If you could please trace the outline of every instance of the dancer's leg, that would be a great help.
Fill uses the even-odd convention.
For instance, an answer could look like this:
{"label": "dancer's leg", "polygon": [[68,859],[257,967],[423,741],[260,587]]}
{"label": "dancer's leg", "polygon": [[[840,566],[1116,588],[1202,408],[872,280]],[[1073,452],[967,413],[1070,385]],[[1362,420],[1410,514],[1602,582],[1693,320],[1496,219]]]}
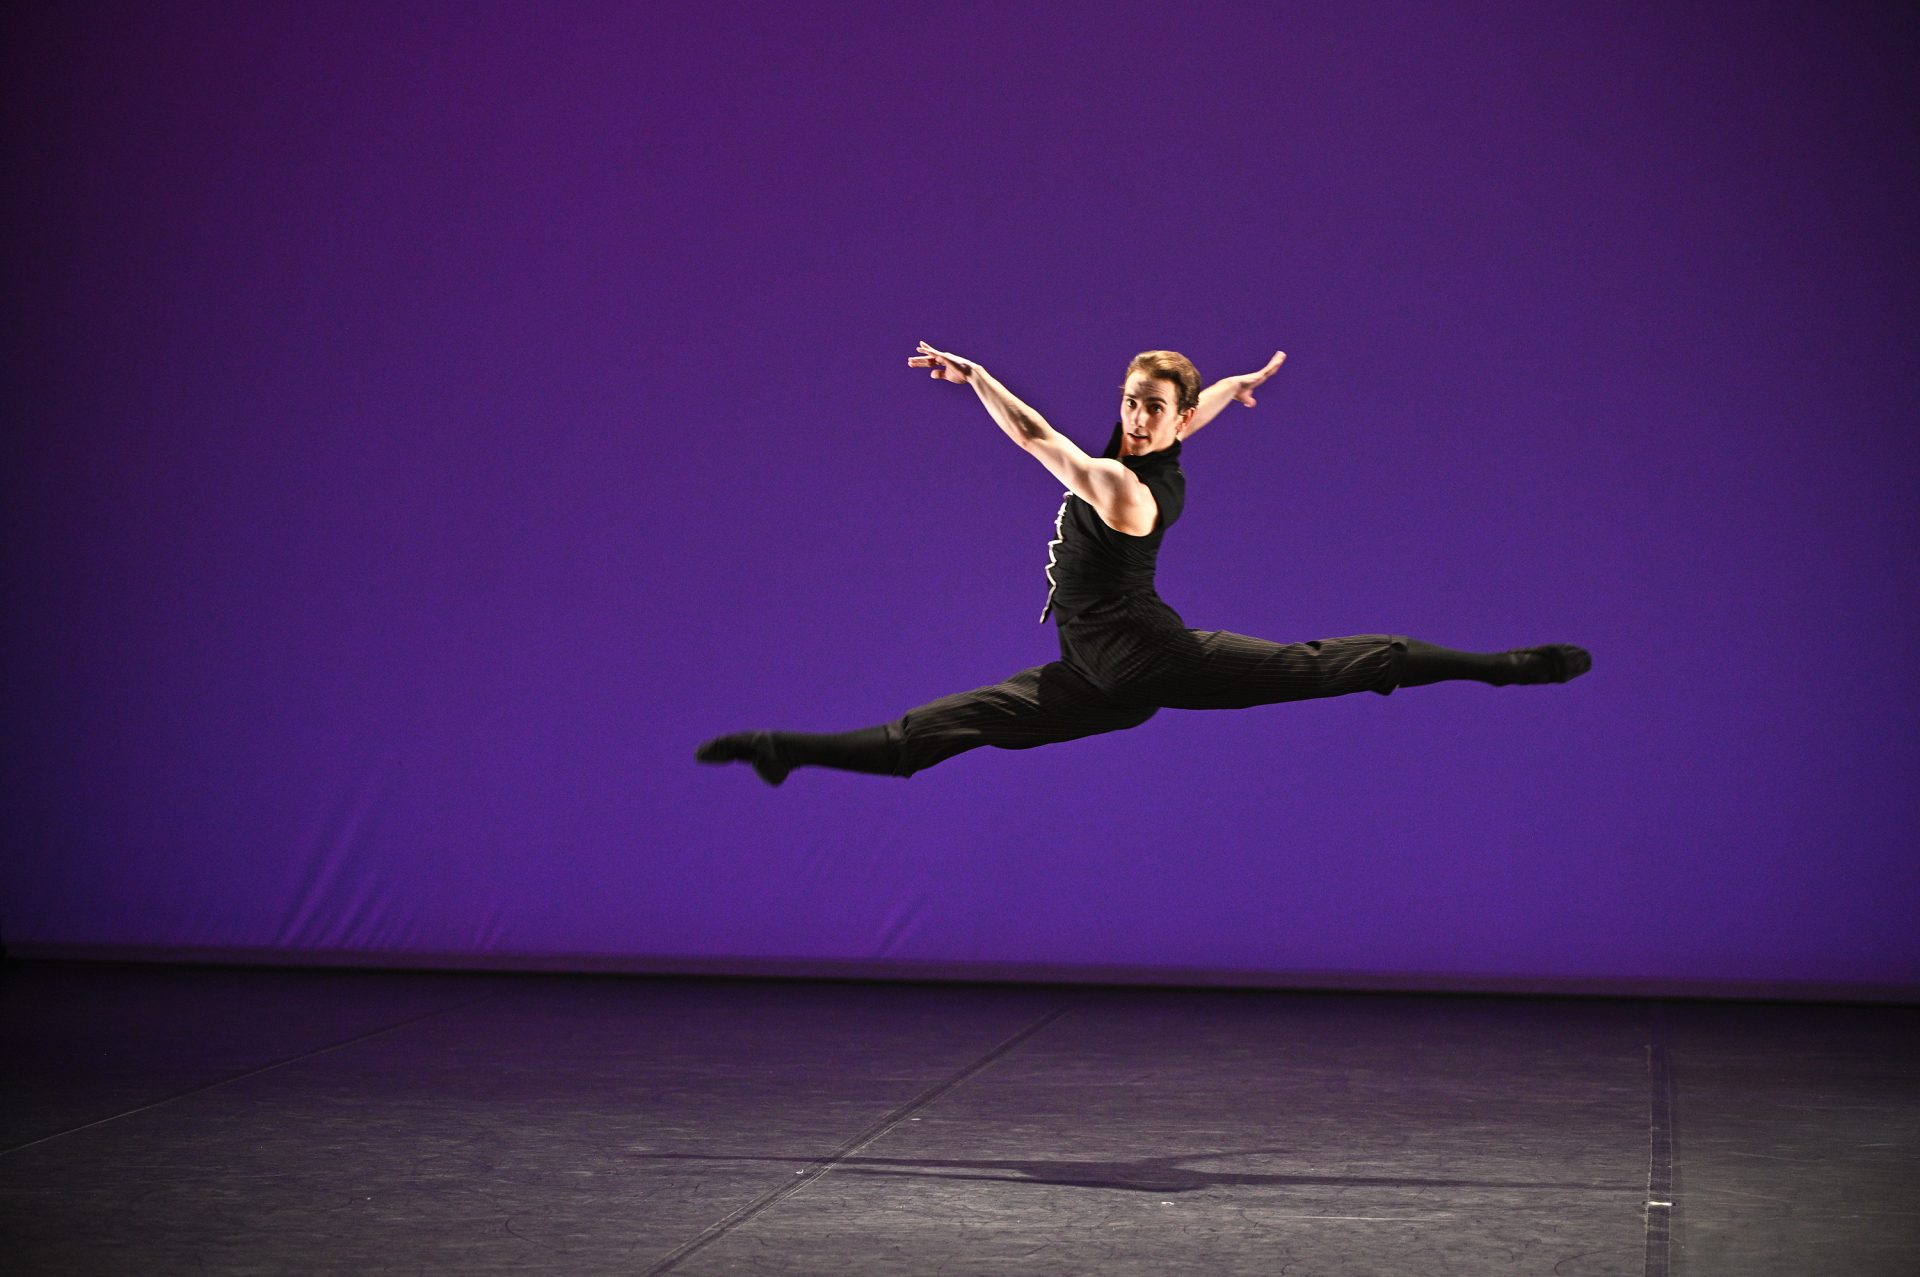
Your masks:
{"label": "dancer's leg", "polygon": [[896,729],[901,750],[897,774],[906,776],[972,748],[988,745],[1004,749],[1025,749],[1138,726],[1153,716],[1158,706],[1117,700],[1101,691],[1068,664],[1058,661],[1025,670],[1000,683],[944,697],[913,709],[888,726]]}
{"label": "dancer's leg", "polygon": [[1370,691],[1389,696],[1396,687],[1422,685],[1447,679],[1473,679],[1497,685],[1565,681],[1591,666],[1585,650],[1565,645],[1487,654],[1443,648],[1402,635],[1368,634],[1282,644],[1229,631],[1188,631],[1188,640],[1173,643],[1146,680],[1128,690],[1169,708],[1238,708]]}
{"label": "dancer's leg", "polygon": [[1188,630],[1186,639],[1172,643],[1146,679],[1128,690],[1170,708],[1195,709],[1239,708],[1371,691],[1388,696],[1398,684],[1410,641],[1402,635],[1368,634],[1284,644],[1232,632]]}
{"label": "dancer's leg", "polygon": [[822,735],[780,732],[740,733],[706,742],[695,753],[702,762],[750,761],[762,779],[777,786],[795,766],[812,765],[906,777],[966,750],[986,745],[1007,749],[1028,748],[1136,726],[1151,717],[1158,707],[1118,701],[1104,694],[1066,664],[1057,661],[1021,672],[1000,683],[944,697],[916,708],[889,723],[845,733]]}
{"label": "dancer's leg", "polygon": [[822,734],[761,731],[731,734],[706,741],[696,749],[696,760],[706,762],[746,761],[752,764],[757,774],[770,785],[780,785],[795,766],[816,765],[870,774],[893,775],[898,751],[885,725],[840,733]]}
{"label": "dancer's leg", "polygon": [[1562,644],[1489,653],[1474,652],[1446,648],[1410,638],[1399,686],[1419,686],[1447,680],[1473,680],[1497,686],[1566,682],[1591,668],[1591,657],[1583,648]]}

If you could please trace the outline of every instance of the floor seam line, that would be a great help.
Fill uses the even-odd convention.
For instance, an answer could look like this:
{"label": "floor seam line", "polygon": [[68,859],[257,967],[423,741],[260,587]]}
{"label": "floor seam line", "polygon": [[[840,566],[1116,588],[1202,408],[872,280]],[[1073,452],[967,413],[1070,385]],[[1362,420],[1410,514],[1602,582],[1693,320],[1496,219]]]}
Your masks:
{"label": "floor seam line", "polygon": [[1649,1008],[1647,1059],[1648,1065],[1649,1105],[1648,1175],[1645,1207],[1645,1277],[1669,1277],[1671,1257],[1671,1227],[1673,1207],[1672,1076],[1663,1005],[1655,1001]]}
{"label": "floor seam line", "polygon": [[0,1157],[5,1157],[50,1141],[113,1122],[297,1062],[334,1051],[438,1016],[467,1008],[497,996],[505,990],[496,990],[447,1008],[443,1007],[333,1043],[302,1052],[174,1093],[129,1109],[55,1132],[0,1150]]}
{"label": "floor seam line", "polygon": [[1067,1005],[1046,1013],[940,1083],[930,1087],[838,1147],[795,1174],[788,1182],[723,1217],[646,1270],[647,1277],[668,1271],[707,1246],[803,1188],[904,1122],[907,1118],[1000,1059],[1027,1040],[1068,1014],[1073,1008]]}

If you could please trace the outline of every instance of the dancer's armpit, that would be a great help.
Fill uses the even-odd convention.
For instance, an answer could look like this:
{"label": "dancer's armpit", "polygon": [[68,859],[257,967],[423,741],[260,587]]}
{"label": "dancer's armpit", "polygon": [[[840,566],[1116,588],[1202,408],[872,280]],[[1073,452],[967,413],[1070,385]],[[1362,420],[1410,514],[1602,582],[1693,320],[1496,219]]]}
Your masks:
{"label": "dancer's armpit", "polygon": [[1153,530],[1158,511],[1152,492],[1125,466],[1116,460],[1090,457],[1066,436],[1052,430],[1024,446],[1067,488],[1089,504],[1109,527],[1130,535],[1146,535]]}

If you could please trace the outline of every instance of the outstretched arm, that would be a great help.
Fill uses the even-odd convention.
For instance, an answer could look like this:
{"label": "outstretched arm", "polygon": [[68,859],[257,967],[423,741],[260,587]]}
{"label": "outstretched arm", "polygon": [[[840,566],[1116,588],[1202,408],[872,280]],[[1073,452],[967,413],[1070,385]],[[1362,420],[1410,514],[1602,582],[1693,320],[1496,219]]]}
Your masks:
{"label": "outstretched arm", "polygon": [[1236,400],[1249,407],[1256,406],[1251,392],[1276,372],[1285,360],[1285,352],[1276,352],[1267,365],[1257,372],[1223,379],[1202,391],[1194,416],[1181,435],[1182,440],[1190,437]]}
{"label": "outstretched arm", "polygon": [[922,342],[919,355],[909,358],[909,366],[930,368],[933,378],[970,385],[1007,436],[1041,462],[1065,487],[1088,503],[1111,528],[1132,535],[1146,535],[1157,519],[1157,504],[1146,485],[1117,460],[1090,457],[978,364],[935,349]]}

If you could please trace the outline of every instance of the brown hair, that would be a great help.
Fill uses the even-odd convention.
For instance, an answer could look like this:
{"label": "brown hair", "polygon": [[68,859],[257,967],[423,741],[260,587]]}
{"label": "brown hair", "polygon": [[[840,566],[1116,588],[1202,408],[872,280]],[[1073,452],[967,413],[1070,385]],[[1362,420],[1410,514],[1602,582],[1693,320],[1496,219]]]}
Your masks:
{"label": "brown hair", "polygon": [[1154,350],[1143,352],[1135,356],[1127,367],[1126,376],[1130,377],[1136,372],[1145,372],[1156,378],[1173,382],[1176,392],[1176,412],[1197,407],[1200,393],[1200,377],[1193,363],[1184,355],[1174,351]]}

